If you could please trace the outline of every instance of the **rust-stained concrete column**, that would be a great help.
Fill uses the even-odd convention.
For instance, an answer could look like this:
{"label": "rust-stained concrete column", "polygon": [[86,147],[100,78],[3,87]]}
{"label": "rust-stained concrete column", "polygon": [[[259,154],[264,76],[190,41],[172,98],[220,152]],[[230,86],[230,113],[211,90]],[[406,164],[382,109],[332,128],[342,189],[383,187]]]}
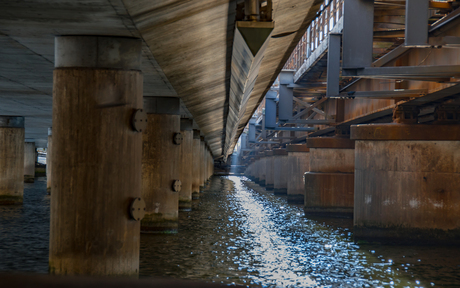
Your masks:
{"label": "rust-stained concrete column", "polygon": [[47,147],[46,162],[46,166],[47,186],[47,191],[49,195],[51,192],[51,184],[52,164],[52,129],[50,126],[48,129],[48,140]]}
{"label": "rust-stained concrete column", "polygon": [[130,204],[141,196],[141,155],[142,134],[134,130],[131,121],[134,112],[142,108],[142,74],[140,70],[141,48],[142,43],[140,39],[116,37],[78,36],[63,36],[56,38],[53,102],[53,132],[51,213],[50,228],[49,271],[53,274],[122,275],[137,277],[139,272],[140,222],[130,216]]}
{"label": "rust-stained concrete column", "polygon": [[317,137],[307,139],[307,145],[310,149],[310,171],[305,173],[304,177],[305,181],[305,205],[304,210],[306,214],[330,216],[349,217],[353,217],[354,195],[354,163],[355,159],[354,148],[354,141],[347,138],[333,137]]}
{"label": "rust-stained concrete column", "polygon": [[27,183],[34,183],[35,174],[35,170],[36,154],[35,142],[25,142],[24,145],[24,182]]}
{"label": "rust-stained concrete column", "polygon": [[303,176],[305,172],[309,171],[310,161],[310,156],[309,149],[306,145],[302,144],[295,144],[293,145],[287,145],[288,159],[287,189],[288,203],[294,203],[303,204],[305,195],[304,182]]}
{"label": "rust-stained concrete column", "polygon": [[354,234],[357,239],[376,239],[380,241],[403,242],[414,242],[418,244],[436,242],[444,244],[460,244],[460,137],[460,125],[383,124],[351,126],[351,138],[356,140],[355,157],[355,181]]}
{"label": "rust-stained concrete column", "polygon": [[0,116],[0,205],[23,204],[24,177],[24,117],[16,116]]}
{"label": "rust-stained concrete column", "polygon": [[265,152],[266,164],[266,190],[273,190],[274,188],[274,162],[273,151],[267,151]]}
{"label": "rust-stained concrete column", "polygon": [[178,214],[180,185],[180,154],[182,138],[180,131],[180,99],[173,97],[144,97],[144,108],[147,113],[149,124],[146,130],[143,134],[143,149],[142,166],[143,194],[146,204],[146,214],[141,224],[141,231],[149,233],[177,233],[178,225]]}
{"label": "rust-stained concrete column", "polygon": [[189,119],[180,119],[180,128],[183,140],[182,139],[180,158],[180,179],[182,183],[182,187],[179,193],[179,211],[191,211],[192,192],[193,174],[193,120]]}
{"label": "rust-stained concrete column", "polygon": [[285,148],[278,149],[273,149],[274,175],[274,195],[287,195],[287,189],[288,167],[288,154]]}
{"label": "rust-stained concrete column", "polygon": [[193,130],[193,169],[192,174],[193,178],[192,187],[192,199],[194,200],[198,200],[199,198],[200,189],[201,167],[201,163],[200,159],[201,151],[200,131],[198,130]]}

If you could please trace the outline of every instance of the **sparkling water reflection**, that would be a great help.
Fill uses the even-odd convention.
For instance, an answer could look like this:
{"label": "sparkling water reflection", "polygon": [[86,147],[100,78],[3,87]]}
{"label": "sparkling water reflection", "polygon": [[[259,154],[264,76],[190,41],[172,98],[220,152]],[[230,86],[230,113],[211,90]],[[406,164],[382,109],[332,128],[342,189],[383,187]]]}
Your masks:
{"label": "sparkling water reflection", "polygon": [[[193,279],[251,286],[282,287],[421,287],[442,286],[458,287],[460,283],[460,253],[458,247],[427,247],[405,246],[355,245],[352,240],[352,221],[343,219],[304,218],[302,207],[288,204],[285,198],[276,196],[243,177],[214,177],[206,190],[200,194],[201,199],[193,202],[193,211],[180,214],[180,233],[173,235],[141,235],[140,277],[156,276]],[[27,271],[48,273],[49,198],[46,194],[46,178],[38,178],[35,184],[25,184],[24,206],[0,206],[0,271]]]}

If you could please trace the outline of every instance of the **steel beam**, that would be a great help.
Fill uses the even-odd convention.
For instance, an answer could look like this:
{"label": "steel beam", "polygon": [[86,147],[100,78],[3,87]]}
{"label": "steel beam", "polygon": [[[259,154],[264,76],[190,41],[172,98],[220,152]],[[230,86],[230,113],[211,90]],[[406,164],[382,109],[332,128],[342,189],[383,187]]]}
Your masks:
{"label": "steel beam", "polygon": [[268,91],[265,97],[265,128],[268,129],[275,127],[276,127],[276,103],[275,101],[277,92],[273,91]]}
{"label": "steel beam", "polygon": [[329,42],[327,64],[327,86],[326,95],[327,97],[331,96],[335,96],[339,94],[340,85],[340,65],[341,43],[341,34],[337,34],[329,33]]}
{"label": "steel beam", "polygon": [[356,91],[342,92],[337,96],[329,98],[341,99],[360,98],[385,99],[406,98],[419,97],[425,95],[428,91],[425,89],[411,89],[413,90],[405,89],[400,90],[386,91]]}
{"label": "steel beam", "polygon": [[279,110],[278,117],[280,121],[288,120],[292,118],[293,108],[293,89],[286,86],[293,84],[293,75],[294,71],[287,70],[283,70],[280,74],[279,98],[278,106]]}
{"label": "steel beam", "polygon": [[406,0],[406,6],[405,29],[405,47],[431,47],[428,43],[428,29],[429,7],[429,0]]}
{"label": "steel beam", "polygon": [[431,66],[408,66],[386,67],[369,67],[358,69],[342,70],[342,76],[354,77],[369,78],[405,79],[436,81],[443,79],[460,76],[460,65],[435,65]]}
{"label": "steel beam", "polygon": [[344,10],[343,14],[344,19],[343,36],[343,68],[345,69],[365,67],[369,67],[372,63],[373,43],[374,11],[374,1],[370,0],[346,0],[344,3]]}

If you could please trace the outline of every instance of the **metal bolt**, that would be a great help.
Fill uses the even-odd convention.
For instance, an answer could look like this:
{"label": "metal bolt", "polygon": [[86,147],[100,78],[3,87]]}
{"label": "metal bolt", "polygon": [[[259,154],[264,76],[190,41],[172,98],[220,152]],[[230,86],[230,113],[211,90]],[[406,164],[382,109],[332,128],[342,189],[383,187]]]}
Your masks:
{"label": "metal bolt", "polygon": [[144,218],[145,212],[145,203],[143,199],[139,198],[135,198],[131,203],[130,208],[130,215],[132,219],[139,221]]}
{"label": "metal bolt", "polygon": [[181,181],[179,180],[174,180],[172,189],[173,189],[174,192],[180,192],[181,190]]}
{"label": "metal bolt", "polygon": [[183,137],[181,133],[175,133],[174,136],[173,141],[175,145],[180,145],[182,143],[183,139]]}
{"label": "metal bolt", "polygon": [[134,131],[141,132],[146,129],[147,123],[147,114],[142,110],[144,109],[139,109],[135,110],[132,116],[131,121],[132,128]]}

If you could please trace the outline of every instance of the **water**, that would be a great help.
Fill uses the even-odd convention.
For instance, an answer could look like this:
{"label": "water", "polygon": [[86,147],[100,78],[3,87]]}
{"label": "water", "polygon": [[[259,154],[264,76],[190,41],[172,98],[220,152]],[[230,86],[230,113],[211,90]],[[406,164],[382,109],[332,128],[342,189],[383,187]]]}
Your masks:
{"label": "water", "polygon": [[[315,218],[304,218],[301,206],[287,204],[285,198],[275,196],[242,177],[233,176],[229,177],[214,177],[209,187],[200,195],[201,199],[193,203],[193,211],[180,213],[180,232],[175,235],[141,235],[140,277],[154,276],[193,279],[251,286],[281,287],[403,287],[460,286],[460,249],[453,247],[438,247],[355,245],[352,240],[352,224],[350,220]],[[0,271],[30,271],[47,274],[48,264],[49,205],[44,178],[33,184],[26,184],[24,207],[0,207]]]}

